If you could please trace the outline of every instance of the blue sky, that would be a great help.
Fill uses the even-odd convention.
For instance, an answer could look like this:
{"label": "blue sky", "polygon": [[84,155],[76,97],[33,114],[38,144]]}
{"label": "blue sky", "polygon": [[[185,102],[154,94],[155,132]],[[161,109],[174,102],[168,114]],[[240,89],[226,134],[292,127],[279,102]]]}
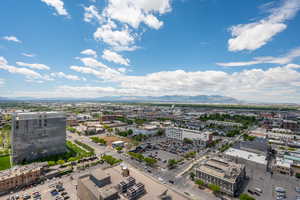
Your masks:
{"label": "blue sky", "polygon": [[40,97],[44,98],[67,97],[138,96],[187,95],[225,95],[248,101],[265,102],[281,102],[300,103],[300,29],[299,0],[263,0],[259,1],[247,0],[102,0],[38,0],[32,1],[2,0],[0,10],[0,87],[1,97]]}

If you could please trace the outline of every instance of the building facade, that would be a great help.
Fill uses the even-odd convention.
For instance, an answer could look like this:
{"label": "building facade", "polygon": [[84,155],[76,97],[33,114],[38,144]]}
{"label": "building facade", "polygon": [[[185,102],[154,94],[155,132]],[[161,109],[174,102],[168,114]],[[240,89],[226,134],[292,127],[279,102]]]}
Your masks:
{"label": "building facade", "polygon": [[170,128],[166,128],[166,137],[168,138],[175,139],[183,141],[185,138],[188,139],[192,140],[195,145],[204,147],[211,142],[212,142],[212,133],[210,132],[202,132],[197,130],[193,130],[175,127],[168,127]]}
{"label": "building facade", "polygon": [[214,157],[216,158],[211,158],[200,164],[201,165],[197,168],[196,169],[196,178],[203,180],[206,184],[212,184],[216,185],[220,187],[221,192],[225,193],[231,196],[235,196],[243,184],[243,182],[246,176],[245,165],[243,164],[238,164],[219,157]]}
{"label": "building facade", "polygon": [[6,170],[0,172],[0,194],[6,193],[7,192],[12,189],[16,189],[20,187],[28,185],[38,181],[42,174],[44,166],[42,163],[38,163],[40,164],[33,164],[21,166],[16,166],[10,169]]}
{"label": "building facade", "polygon": [[17,113],[12,116],[12,132],[11,136],[12,152],[12,163],[21,163],[30,161],[38,159],[42,157],[58,154],[64,153],[66,150],[66,118],[63,113],[53,112],[35,112],[31,113]]}

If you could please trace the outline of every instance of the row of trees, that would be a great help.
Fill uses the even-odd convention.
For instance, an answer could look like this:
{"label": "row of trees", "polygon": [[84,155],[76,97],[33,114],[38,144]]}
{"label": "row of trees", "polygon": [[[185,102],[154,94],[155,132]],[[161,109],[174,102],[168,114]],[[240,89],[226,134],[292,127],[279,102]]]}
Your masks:
{"label": "row of trees", "polygon": [[[66,162],[71,162],[79,160],[85,157],[88,157],[94,155],[94,154],[95,153],[86,151],[69,141],[67,141],[66,144],[68,150],[67,152],[63,154],[55,155],[50,156],[36,160],[36,161],[43,162],[48,162],[49,167],[50,166],[57,165],[61,165],[65,163]],[[26,162],[22,164],[27,164]]]}
{"label": "row of trees", "polygon": [[244,134],[243,137],[244,141],[252,141],[257,137],[255,136],[249,136],[248,134]]}
{"label": "row of trees", "polygon": [[112,165],[114,165],[120,162],[122,162],[122,160],[121,159],[117,159],[110,155],[104,155],[100,158],[109,164]]}
{"label": "row of trees", "polygon": [[236,115],[232,115],[226,114],[214,113],[216,114],[206,114],[199,117],[199,120],[204,121],[210,120],[225,121],[229,121],[243,124],[244,126],[248,126],[253,124],[257,122],[256,118],[253,116]]}
{"label": "row of trees", "polygon": [[80,146],[92,153],[94,154],[95,153],[95,149],[86,144],[81,142],[77,140],[75,140],[75,143]]}
{"label": "row of trees", "polygon": [[133,158],[141,162],[144,161],[147,165],[152,166],[154,166],[157,162],[157,160],[153,158],[149,157],[145,157],[141,154],[132,152],[128,152],[128,156],[129,155]]}
{"label": "row of trees", "polygon": [[96,143],[98,144],[105,145],[107,144],[107,141],[102,138],[96,137],[91,137],[91,140]]}
{"label": "row of trees", "polygon": [[[210,189],[212,190],[215,195],[219,194],[221,192],[221,188],[217,185],[213,184],[210,184],[206,185],[204,181],[200,179],[196,179],[198,180],[195,180],[195,184],[197,184],[200,188],[204,188],[202,187],[206,186]],[[240,200],[254,200],[256,199],[247,194],[241,194],[239,197]]]}
{"label": "row of trees", "polygon": [[116,134],[123,137],[127,137],[132,135],[133,133],[134,132],[130,129],[126,131],[119,131],[117,130]]}

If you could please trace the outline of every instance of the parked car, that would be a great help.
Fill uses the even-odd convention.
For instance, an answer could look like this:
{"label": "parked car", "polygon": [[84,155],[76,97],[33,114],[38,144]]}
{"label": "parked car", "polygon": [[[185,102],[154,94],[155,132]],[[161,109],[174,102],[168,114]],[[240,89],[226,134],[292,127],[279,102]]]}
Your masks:
{"label": "parked car", "polygon": [[63,196],[67,195],[67,192],[62,192],[61,195]]}
{"label": "parked car", "polygon": [[261,193],[263,193],[262,189],[261,189],[257,187],[253,189],[256,190],[254,191]]}
{"label": "parked car", "polygon": [[24,194],[23,197],[24,200],[30,199],[32,197],[28,194]]}
{"label": "parked car", "polygon": [[277,192],[281,193],[285,193],[286,192],[284,188],[280,187],[276,187],[275,190]]}
{"label": "parked car", "polygon": [[58,191],[55,189],[54,189],[50,191],[51,195],[54,196],[58,195]]}

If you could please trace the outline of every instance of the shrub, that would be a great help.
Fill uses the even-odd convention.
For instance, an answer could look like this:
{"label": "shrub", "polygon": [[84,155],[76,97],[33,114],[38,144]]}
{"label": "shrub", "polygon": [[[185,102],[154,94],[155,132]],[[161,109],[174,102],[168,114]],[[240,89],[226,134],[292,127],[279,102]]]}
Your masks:
{"label": "shrub", "polygon": [[254,200],[256,199],[247,194],[241,194],[239,197],[240,200]]}

